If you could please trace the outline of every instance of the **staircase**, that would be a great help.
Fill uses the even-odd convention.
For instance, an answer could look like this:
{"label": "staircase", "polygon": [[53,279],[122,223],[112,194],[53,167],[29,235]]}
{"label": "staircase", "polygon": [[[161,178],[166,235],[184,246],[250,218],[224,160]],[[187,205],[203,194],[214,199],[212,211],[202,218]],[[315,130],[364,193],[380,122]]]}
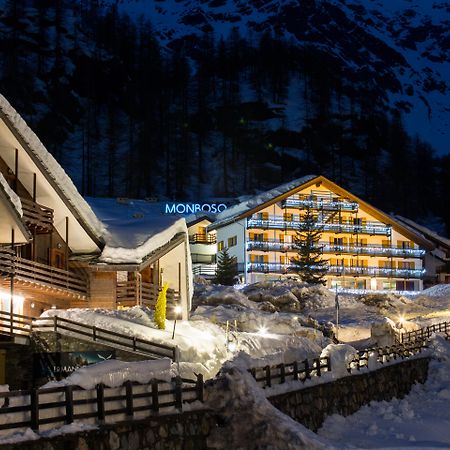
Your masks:
{"label": "staircase", "polygon": [[67,319],[56,316],[51,317],[35,318],[17,314],[11,314],[8,312],[0,311],[0,336],[4,341],[29,344],[32,337],[35,342],[39,342],[40,337],[45,333],[52,333],[77,339],[84,342],[95,343],[104,346],[127,352],[150,359],[170,358],[173,361],[179,361],[179,350],[177,346],[163,344],[144,339],[139,338],[101,328],[80,323]]}

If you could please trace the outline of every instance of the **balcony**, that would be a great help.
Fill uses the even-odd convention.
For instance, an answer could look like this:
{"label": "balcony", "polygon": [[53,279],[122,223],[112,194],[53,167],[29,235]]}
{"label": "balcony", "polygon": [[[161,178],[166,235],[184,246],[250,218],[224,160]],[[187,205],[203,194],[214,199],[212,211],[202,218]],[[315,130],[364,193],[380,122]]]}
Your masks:
{"label": "balcony", "polygon": [[[377,235],[390,236],[391,232],[391,227],[377,222],[366,222],[359,224],[354,224],[347,221],[342,221],[334,220],[331,222],[317,222],[316,227],[326,232],[360,234]],[[247,228],[252,229],[268,229],[291,230],[298,230],[300,222],[298,221],[286,221],[280,216],[269,216],[269,219],[261,219],[252,217],[247,220]]]}
{"label": "balcony", "polygon": [[[407,269],[385,268],[375,267],[371,266],[367,267],[349,266],[328,266],[328,274],[358,276],[372,276],[383,277],[406,278],[422,278],[425,273],[425,269]],[[272,273],[286,273],[293,272],[293,268],[292,264],[272,263],[249,263],[247,267],[247,272]]]}
{"label": "balcony", "polygon": [[192,244],[216,244],[216,235],[196,234],[189,236],[189,243]]}
{"label": "balcony", "polygon": [[[160,291],[159,286],[155,284],[146,282],[139,282],[136,280],[130,280],[132,281],[118,282],[116,286],[116,295],[117,303],[123,306],[133,306],[137,304],[147,306],[154,309]],[[177,303],[179,299],[179,294],[172,289],[167,289],[167,302],[169,305]]]}
{"label": "balcony", "polygon": [[31,200],[27,199],[21,197],[22,208],[23,212],[23,217],[24,221],[30,228],[34,228],[39,231],[48,232],[53,229],[53,216],[54,212],[53,209],[46,207],[35,202]]}
{"label": "balcony", "polygon": [[282,203],[282,207],[301,208],[310,208],[319,210],[336,211],[347,211],[354,212],[358,211],[359,206],[357,202],[352,202],[348,200],[334,197],[322,197],[306,195],[296,195],[286,199]]}
{"label": "balcony", "polygon": [[74,273],[50,266],[18,257],[17,257],[12,249],[0,248],[0,274],[6,283],[10,276],[14,274],[14,282],[19,288],[29,286],[31,286],[30,290],[37,289],[54,289],[59,291],[66,296],[78,298],[87,298],[87,281]]}
{"label": "balcony", "polygon": [[[392,246],[386,247],[374,244],[362,245],[337,245],[321,242],[319,246],[323,253],[340,254],[361,255],[408,258],[419,258],[424,256],[426,250],[420,249],[400,248]],[[251,240],[247,242],[247,250],[271,251],[284,252],[289,252],[296,251],[295,244],[292,242],[284,242],[277,240],[271,240],[263,241]]]}
{"label": "balcony", "polygon": [[197,265],[193,265],[192,269],[194,277],[195,276],[197,275],[209,277],[215,276],[216,270],[216,264],[199,264]]}

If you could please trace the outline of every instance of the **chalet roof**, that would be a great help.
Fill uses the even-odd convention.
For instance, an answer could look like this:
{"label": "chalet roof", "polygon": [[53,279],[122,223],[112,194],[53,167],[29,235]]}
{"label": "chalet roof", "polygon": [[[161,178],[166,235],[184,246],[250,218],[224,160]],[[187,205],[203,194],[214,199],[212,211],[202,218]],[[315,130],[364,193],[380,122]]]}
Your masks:
{"label": "chalet roof", "polygon": [[416,232],[421,234],[427,239],[439,246],[444,247],[447,251],[450,250],[450,239],[444,237],[440,235],[428,228],[415,222],[410,219],[400,216],[396,215],[395,218],[397,220],[409,228],[410,228]]}
{"label": "chalet roof", "polygon": [[128,199],[120,200],[112,198],[85,198],[97,216],[102,222],[105,230],[103,237],[105,245],[97,262],[109,264],[139,264],[163,247],[166,248],[167,244],[182,233],[187,237],[187,228],[185,219],[169,214],[164,214],[163,204],[141,200],[134,200]]}
{"label": "chalet roof", "polygon": [[70,178],[54,158],[47,150],[39,139],[23,119],[2,95],[0,95],[0,117],[7,127],[23,148],[28,155],[50,184],[76,219],[95,243],[100,247],[102,246],[101,238],[103,231],[102,224],[95,215],[87,203],[80,194]]}
{"label": "chalet roof", "polygon": [[251,197],[217,215],[217,220],[207,228],[209,231],[217,229],[247,217],[262,209],[280,201],[310,186],[322,184],[333,192],[341,196],[357,202],[365,210],[370,214],[382,222],[390,225],[396,230],[418,244],[428,249],[433,248],[433,244],[420,233],[410,227],[407,227],[402,223],[390,215],[379,210],[323,176],[309,175],[288,182],[270,190]]}

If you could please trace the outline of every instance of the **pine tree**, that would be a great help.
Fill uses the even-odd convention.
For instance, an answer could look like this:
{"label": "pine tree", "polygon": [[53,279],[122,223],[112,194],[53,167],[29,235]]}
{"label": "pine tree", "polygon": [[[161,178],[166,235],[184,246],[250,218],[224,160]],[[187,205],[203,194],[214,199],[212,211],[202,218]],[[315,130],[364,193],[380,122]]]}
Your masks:
{"label": "pine tree", "polygon": [[318,223],[318,216],[313,214],[312,209],[307,207],[305,213],[294,238],[294,246],[297,250],[298,256],[293,257],[291,260],[292,265],[291,269],[299,275],[304,282],[311,284],[325,284],[324,277],[328,269],[325,261],[321,259],[321,250],[319,246],[319,242],[323,229]]}
{"label": "pine tree", "polygon": [[154,319],[155,323],[157,324],[158,328],[164,330],[165,328],[166,313],[167,297],[168,284],[166,282],[162,288],[158,296],[155,308]]}
{"label": "pine tree", "polygon": [[237,275],[237,269],[236,258],[229,255],[227,247],[218,256],[217,266],[215,276],[215,283],[223,285],[234,285],[234,280]]}

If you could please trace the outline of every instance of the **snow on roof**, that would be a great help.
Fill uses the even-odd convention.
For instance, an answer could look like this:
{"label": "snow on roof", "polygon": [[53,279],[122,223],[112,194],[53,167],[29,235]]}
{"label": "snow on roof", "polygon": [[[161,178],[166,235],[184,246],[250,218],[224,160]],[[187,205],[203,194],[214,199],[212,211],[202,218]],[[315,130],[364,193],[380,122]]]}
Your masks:
{"label": "snow on roof", "polygon": [[225,210],[217,215],[217,219],[211,226],[211,228],[215,228],[218,226],[222,226],[231,221],[241,214],[249,210],[264,204],[279,196],[284,194],[295,188],[300,186],[317,177],[317,175],[308,175],[283,184],[272,189],[247,198],[243,201]]}
{"label": "snow on roof", "polygon": [[441,236],[435,232],[428,228],[415,222],[410,219],[400,216],[394,216],[395,220],[399,221],[405,226],[412,229],[415,233],[419,233],[427,239],[430,239],[439,243],[448,248],[450,248],[450,239]]}
{"label": "snow on roof", "polygon": [[26,145],[25,151],[31,152],[40,163],[40,167],[54,182],[63,196],[65,201],[73,208],[86,227],[99,239],[104,231],[102,225],[89,206],[80,194],[70,178],[59,164],[47,150],[39,139],[23,119],[4,97],[0,93],[0,115],[14,130],[20,137]]}
{"label": "snow on roof", "polygon": [[22,204],[20,199],[16,193],[11,189],[3,175],[0,172],[0,185],[3,189],[5,191],[6,195],[9,199],[19,215],[20,215],[21,218],[23,215]]}
{"label": "snow on roof", "polygon": [[99,260],[106,263],[128,263],[139,264],[151,253],[169,242],[179,233],[184,233],[187,237],[187,228],[185,219],[177,216],[164,213],[164,204],[151,202],[143,200],[132,200],[126,199],[122,201],[110,198],[86,198],[87,201],[102,222],[105,229],[103,236],[105,246]]}

